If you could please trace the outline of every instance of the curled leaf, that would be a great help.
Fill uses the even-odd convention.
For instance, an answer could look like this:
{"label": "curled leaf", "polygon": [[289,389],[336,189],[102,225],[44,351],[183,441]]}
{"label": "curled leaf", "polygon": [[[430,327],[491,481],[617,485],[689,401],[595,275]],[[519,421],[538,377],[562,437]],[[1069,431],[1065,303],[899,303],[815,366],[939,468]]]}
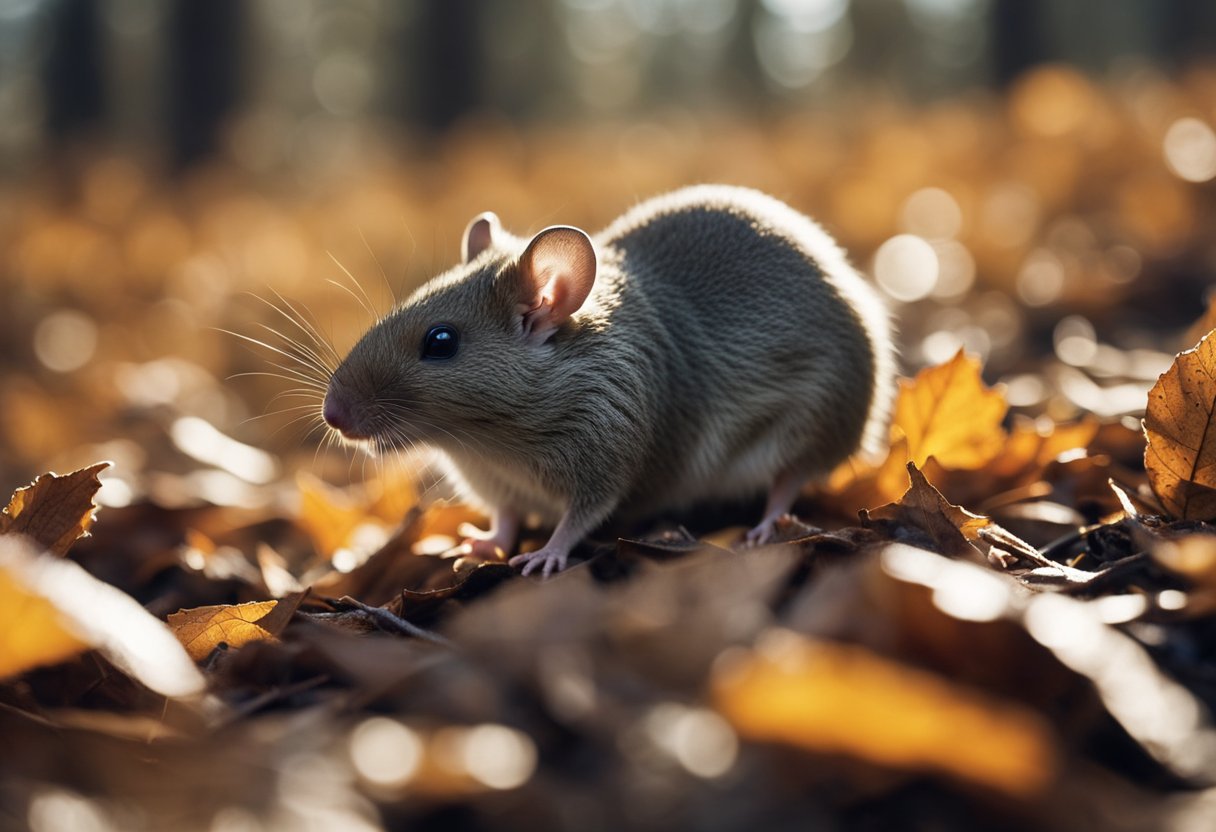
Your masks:
{"label": "curled leaf", "polygon": [[1173,364],[1159,379],[1150,391],[1143,425],[1147,440],[1144,462],[1153,492],[1172,516],[1185,520],[1207,520],[1216,518],[1216,340],[1210,332],[1197,346],[1178,355]]}
{"label": "curled leaf", "polygon": [[893,527],[893,535],[897,540],[906,536],[900,529],[914,529],[929,539],[934,550],[953,557],[976,557],[980,530],[991,524],[990,519],[952,504],[930,483],[914,463],[909,462],[906,467],[912,484],[898,501],[863,514],[863,523],[870,525],[876,520],[889,522]]}
{"label": "curled leaf", "polygon": [[8,505],[0,515],[0,534],[13,534],[28,537],[41,549],[63,556],[77,539],[87,534],[94,520],[95,506],[92,500],[101,486],[97,475],[109,466],[110,462],[100,462],[63,476],[50,473],[39,476],[30,485],[16,490]]}

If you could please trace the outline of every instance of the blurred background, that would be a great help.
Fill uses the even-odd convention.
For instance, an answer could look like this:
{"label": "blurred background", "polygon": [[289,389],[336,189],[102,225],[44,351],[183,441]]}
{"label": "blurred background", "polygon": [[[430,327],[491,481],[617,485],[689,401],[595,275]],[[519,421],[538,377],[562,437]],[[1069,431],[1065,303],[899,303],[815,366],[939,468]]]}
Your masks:
{"label": "blurred background", "polygon": [[[905,372],[948,359],[961,346],[984,357],[989,382],[1003,381],[1017,411],[1064,420],[1084,410],[1112,418],[1138,415],[1148,388],[1176,352],[1195,342],[1215,267],[1216,5],[1207,0],[538,0],[527,2],[339,0],[1,0],[0,13],[0,477],[6,489],[41,471],[113,458],[103,502],[119,506],[148,495],[164,506],[206,502],[254,506],[272,499],[267,486],[300,467],[342,482],[363,472],[348,453],[317,453],[316,397],[288,378],[266,376],[305,333],[269,306],[290,304],[342,352],[394,298],[455,262],[463,225],[478,211],[494,209],[517,234],[560,222],[597,229],[640,198],[698,180],[735,183],[767,190],[821,221],[890,298],[899,322]],[[268,342],[261,348],[223,330]]]}

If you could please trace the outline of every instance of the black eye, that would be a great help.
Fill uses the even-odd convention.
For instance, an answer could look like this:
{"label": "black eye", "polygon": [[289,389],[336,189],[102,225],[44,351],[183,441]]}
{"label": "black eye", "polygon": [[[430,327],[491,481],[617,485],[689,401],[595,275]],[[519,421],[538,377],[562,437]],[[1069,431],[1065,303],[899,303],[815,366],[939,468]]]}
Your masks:
{"label": "black eye", "polygon": [[421,354],[421,359],[445,359],[450,358],[456,354],[459,344],[459,335],[456,329],[450,325],[440,324],[432,327],[428,330],[423,340]]}

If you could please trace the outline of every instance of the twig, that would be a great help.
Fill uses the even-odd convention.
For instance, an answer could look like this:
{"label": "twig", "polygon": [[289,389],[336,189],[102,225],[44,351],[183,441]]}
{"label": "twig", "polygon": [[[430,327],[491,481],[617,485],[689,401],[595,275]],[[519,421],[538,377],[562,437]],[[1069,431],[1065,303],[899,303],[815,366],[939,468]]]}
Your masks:
{"label": "twig", "polygon": [[343,596],[338,599],[339,603],[353,607],[361,611],[370,617],[377,626],[384,630],[416,638],[447,647],[454,646],[449,640],[442,636],[422,628],[396,615],[390,611],[381,607],[370,606],[349,596]]}

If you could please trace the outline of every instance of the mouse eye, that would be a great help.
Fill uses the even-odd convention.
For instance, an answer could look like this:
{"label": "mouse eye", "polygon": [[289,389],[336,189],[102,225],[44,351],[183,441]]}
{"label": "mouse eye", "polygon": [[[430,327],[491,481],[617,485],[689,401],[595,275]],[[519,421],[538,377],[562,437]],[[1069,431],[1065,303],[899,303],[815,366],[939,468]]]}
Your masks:
{"label": "mouse eye", "polygon": [[432,327],[428,330],[423,340],[421,352],[421,359],[445,359],[450,358],[456,354],[459,344],[459,334],[454,327],[444,324],[440,324]]}

